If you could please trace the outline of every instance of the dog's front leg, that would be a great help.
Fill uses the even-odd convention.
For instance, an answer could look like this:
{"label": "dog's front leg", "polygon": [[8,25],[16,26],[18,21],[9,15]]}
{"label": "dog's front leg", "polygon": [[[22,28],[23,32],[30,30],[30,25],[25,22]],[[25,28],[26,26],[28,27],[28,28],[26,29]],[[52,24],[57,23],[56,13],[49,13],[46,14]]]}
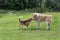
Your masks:
{"label": "dog's front leg", "polygon": [[40,22],[39,21],[35,21],[37,22],[38,29],[40,29]]}

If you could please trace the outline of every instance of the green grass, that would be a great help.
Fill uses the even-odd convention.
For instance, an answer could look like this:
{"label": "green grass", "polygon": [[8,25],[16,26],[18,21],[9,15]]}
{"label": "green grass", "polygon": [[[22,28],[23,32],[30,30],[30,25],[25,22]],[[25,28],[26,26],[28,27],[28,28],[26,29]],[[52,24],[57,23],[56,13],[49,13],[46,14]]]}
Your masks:
{"label": "green grass", "polygon": [[[20,11],[14,13],[10,12],[8,13],[10,14],[0,14],[1,18],[0,16],[0,40],[60,40],[60,13],[56,12],[57,13],[53,12],[50,12],[50,14],[51,14],[53,18],[50,30],[46,30],[45,31],[46,27],[45,23],[41,23],[41,29],[40,31],[36,25],[35,21],[32,21],[29,26],[27,31],[25,25],[22,30],[22,26],[19,31],[18,26],[18,18],[21,16],[23,16],[23,20],[28,19],[31,15],[32,17],[32,14],[27,12],[22,12],[24,11],[20,12]],[[49,13],[44,13],[47,14]]]}

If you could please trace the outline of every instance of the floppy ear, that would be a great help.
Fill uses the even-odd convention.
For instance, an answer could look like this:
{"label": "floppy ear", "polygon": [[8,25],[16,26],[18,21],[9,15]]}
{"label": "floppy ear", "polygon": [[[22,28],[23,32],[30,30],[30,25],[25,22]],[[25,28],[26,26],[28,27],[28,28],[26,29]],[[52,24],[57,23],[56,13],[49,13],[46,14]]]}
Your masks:
{"label": "floppy ear", "polygon": [[34,16],[33,14],[33,18],[37,18],[37,17],[36,13]]}

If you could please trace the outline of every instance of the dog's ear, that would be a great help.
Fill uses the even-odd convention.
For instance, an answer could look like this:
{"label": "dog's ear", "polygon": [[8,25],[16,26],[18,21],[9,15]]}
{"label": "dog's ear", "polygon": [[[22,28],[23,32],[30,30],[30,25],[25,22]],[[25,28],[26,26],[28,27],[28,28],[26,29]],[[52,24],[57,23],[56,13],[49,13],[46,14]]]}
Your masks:
{"label": "dog's ear", "polygon": [[35,14],[34,13],[33,18],[37,18],[37,15]]}

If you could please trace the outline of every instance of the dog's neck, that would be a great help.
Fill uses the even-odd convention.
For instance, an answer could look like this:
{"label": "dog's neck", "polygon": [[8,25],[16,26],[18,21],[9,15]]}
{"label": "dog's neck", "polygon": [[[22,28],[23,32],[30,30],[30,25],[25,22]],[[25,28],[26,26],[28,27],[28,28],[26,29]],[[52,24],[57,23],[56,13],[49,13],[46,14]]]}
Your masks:
{"label": "dog's neck", "polygon": [[32,18],[29,18],[27,21],[31,22],[32,20]]}

